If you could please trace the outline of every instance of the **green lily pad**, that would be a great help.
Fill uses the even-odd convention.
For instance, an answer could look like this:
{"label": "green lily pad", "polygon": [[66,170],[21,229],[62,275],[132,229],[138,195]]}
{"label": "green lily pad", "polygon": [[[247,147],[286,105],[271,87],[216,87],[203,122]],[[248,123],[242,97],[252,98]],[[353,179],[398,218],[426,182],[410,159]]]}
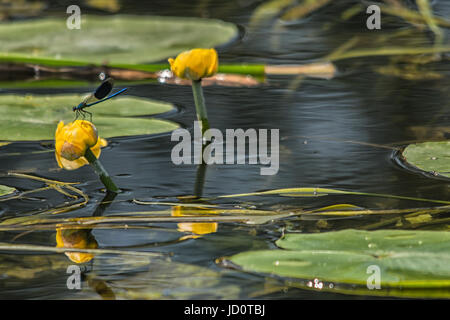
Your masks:
{"label": "green lily pad", "polygon": [[[73,121],[75,117],[72,107],[78,104],[83,99],[83,95],[54,95],[50,96],[38,95],[30,96],[8,95],[0,95],[0,112],[2,116],[0,120],[0,140],[17,141],[53,140],[58,122],[62,120],[66,123]],[[138,116],[146,116],[158,114],[170,111],[174,108],[171,104],[135,97],[119,97],[91,107],[89,111],[93,113],[92,120],[102,138],[107,138],[119,136],[142,135],[169,132],[178,128],[177,124],[167,120],[147,118],[134,118]]]}
{"label": "green lily pad", "polygon": [[450,178],[450,141],[442,141],[438,142],[427,142],[416,144],[412,144],[406,147],[403,152],[404,157],[409,164],[423,171],[425,171],[434,175],[439,175]]}
{"label": "green lily pad", "polygon": [[16,190],[17,189],[8,186],[2,185],[0,185],[0,197],[3,196],[11,194],[15,192]]}
{"label": "green lily pad", "polygon": [[7,23],[0,24],[0,37],[1,49],[0,59],[6,60],[15,55],[23,56],[22,62],[29,62],[34,58],[47,58],[54,61],[63,60],[71,60],[80,62],[101,64],[107,62],[111,64],[128,64],[152,62],[174,56],[183,51],[198,47],[214,47],[231,41],[237,34],[237,27],[233,24],[218,20],[190,18],[122,15],[106,16],[95,16],[83,14],[81,18],[81,29],[67,29],[65,18],[49,18],[30,21]]}
{"label": "green lily pad", "polygon": [[[342,288],[346,288],[346,292],[357,294],[374,295],[419,296],[431,296],[427,290],[434,289],[442,290],[433,292],[434,297],[439,291],[439,296],[450,297],[450,233],[437,231],[417,231],[389,230],[371,231],[345,230],[343,231],[314,234],[287,234],[281,239],[277,241],[277,245],[286,250],[265,250],[244,252],[233,256],[229,259],[245,271],[266,273],[279,276],[306,281],[316,279],[334,284],[334,290],[338,291]],[[372,273],[367,272],[370,266],[377,266],[380,271],[380,290],[370,290],[366,287],[368,280]],[[347,285],[356,286],[349,290]]]}

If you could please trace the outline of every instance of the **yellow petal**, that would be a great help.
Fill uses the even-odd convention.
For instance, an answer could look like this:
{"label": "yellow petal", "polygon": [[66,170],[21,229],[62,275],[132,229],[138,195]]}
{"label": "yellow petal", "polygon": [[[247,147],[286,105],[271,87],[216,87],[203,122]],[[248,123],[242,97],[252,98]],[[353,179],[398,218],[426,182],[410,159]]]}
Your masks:
{"label": "yellow petal", "polygon": [[62,168],[69,170],[74,170],[88,163],[84,156],[87,149],[90,147],[97,159],[100,155],[100,148],[107,144],[105,140],[98,137],[97,129],[95,127],[91,122],[83,120],[77,120],[64,126],[64,121],[60,121],[55,132],[55,156],[59,166]]}
{"label": "yellow petal", "polygon": [[61,120],[58,124],[56,131],[55,136],[58,136],[61,132],[61,130],[64,126],[64,122],[62,121]]}
{"label": "yellow petal", "polygon": [[61,168],[68,170],[74,170],[79,168],[83,166],[88,164],[88,162],[85,157],[81,157],[77,159],[72,161],[64,159],[65,158],[60,158],[60,164],[58,163]]}
{"label": "yellow petal", "polygon": [[91,147],[95,145],[96,144],[98,139],[98,135],[96,127],[90,122],[85,120],[77,120],[73,122],[74,127],[73,132],[76,136],[82,140],[83,140],[87,147]]}
{"label": "yellow petal", "polygon": [[198,80],[205,77],[210,77],[217,73],[218,69],[218,55],[215,49],[199,49],[194,49],[180,53],[175,59],[172,58],[168,59],[172,72],[178,77],[183,79]]}

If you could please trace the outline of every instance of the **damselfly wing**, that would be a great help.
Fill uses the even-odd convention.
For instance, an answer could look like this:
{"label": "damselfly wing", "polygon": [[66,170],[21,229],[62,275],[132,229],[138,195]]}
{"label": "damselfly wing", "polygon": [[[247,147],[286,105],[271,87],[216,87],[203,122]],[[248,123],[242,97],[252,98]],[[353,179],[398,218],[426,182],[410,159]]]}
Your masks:
{"label": "damselfly wing", "polygon": [[107,95],[113,90],[114,83],[112,78],[108,78],[103,81],[95,91],[89,95],[77,106],[73,107],[73,111],[76,112],[76,119],[80,114],[84,117],[87,112],[90,116],[92,120],[92,114],[84,109],[107,100],[116,96],[122,93],[128,89],[124,88],[114,93],[109,96]]}

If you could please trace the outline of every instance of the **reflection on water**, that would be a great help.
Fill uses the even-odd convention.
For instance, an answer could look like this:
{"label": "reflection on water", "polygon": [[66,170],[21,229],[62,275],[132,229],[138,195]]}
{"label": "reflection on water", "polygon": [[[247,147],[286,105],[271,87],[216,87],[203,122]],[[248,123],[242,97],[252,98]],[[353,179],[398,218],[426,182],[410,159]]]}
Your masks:
{"label": "reflection on water", "polygon": [[[97,242],[91,233],[91,230],[86,230],[72,229],[64,227],[56,228],[56,240],[57,244],[56,247],[61,248],[93,249],[99,248]],[[72,261],[76,263],[85,263],[90,261],[94,258],[94,254],[90,253],[72,252],[65,252],[65,255]]]}
{"label": "reflection on water", "polygon": [[[270,77],[265,84],[255,87],[205,86],[211,125],[221,130],[229,128],[280,128],[280,169],[276,176],[261,176],[259,165],[211,165],[204,172],[195,165],[174,166],[170,160],[170,152],[175,143],[166,135],[110,139],[108,147],[103,150],[103,164],[125,192],[112,199],[105,198],[97,178],[90,168],[82,168],[74,172],[58,170],[53,153],[38,143],[21,142],[0,147],[1,174],[10,171],[26,172],[61,181],[84,181],[78,187],[91,198],[84,208],[60,214],[60,218],[93,216],[107,217],[125,213],[153,212],[168,217],[191,217],[179,196],[191,196],[191,204],[201,206],[205,203],[197,203],[194,195],[211,198],[221,195],[290,187],[320,187],[448,200],[448,181],[429,178],[397,166],[391,157],[397,146],[431,137],[448,137],[450,118],[448,111],[449,66],[444,62],[433,64],[433,71],[443,75],[439,79],[409,80],[385,72],[377,73],[375,69],[398,63],[387,58],[372,58],[338,62],[338,76],[329,80],[308,78]],[[242,298],[257,297],[272,298],[337,297],[332,294],[311,292],[287,287],[281,282],[268,283],[261,277],[221,268],[214,263],[215,259],[251,249],[274,248],[274,242],[285,231],[318,232],[348,228],[382,227],[375,216],[317,220],[287,219],[261,225],[249,225],[239,222],[150,222],[127,226],[82,229],[63,226],[52,230],[9,230],[0,232],[0,241],[79,248],[98,248],[170,253],[166,258],[131,257],[111,254],[94,255],[85,253],[47,254],[0,254],[0,298],[34,298]],[[221,61],[277,64],[306,63],[327,55],[358,32],[368,34],[355,19],[339,25],[335,12],[325,9],[299,22],[266,24],[255,30],[248,30],[249,15],[256,6],[254,2],[215,1],[203,7],[180,2],[175,6],[165,1],[140,2],[127,0],[122,12],[170,15],[207,16],[237,23],[247,29],[243,39],[219,50]],[[269,196],[247,199],[214,201],[227,208],[251,208],[281,210],[316,208],[337,203],[348,203],[369,208],[409,208],[420,204],[394,199],[337,196],[316,198],[293,198]],[[129,94],[172,102],[180,107],[180,112],[167,117],[191,129],[195,115],[190,87],[165,84],[145,84],[129,85]],[[68,201],[63,195],[44,191],[19,201],[0,202],[0,213],[12,217],[38,208],[44,210]],[[82,290],[77,292],[66,289],[67,265],[88,262]],[[51,93],[84,92],[85,88],[65,89],[1,90],[10,93]],[[2,176],[1,184],[16,186],[21,191],[37,188],[30,182]],[[450,9],[447,1],[437,1],[442,16],[449,16]],[[198,215],[215,217],[214,210],[202,207]],[[153,205],[141,206],[132,199],[154,201]],[[49,10],[55,14],[61,14],[58,7]],[[171,207],[157,202],[174,202]]]}

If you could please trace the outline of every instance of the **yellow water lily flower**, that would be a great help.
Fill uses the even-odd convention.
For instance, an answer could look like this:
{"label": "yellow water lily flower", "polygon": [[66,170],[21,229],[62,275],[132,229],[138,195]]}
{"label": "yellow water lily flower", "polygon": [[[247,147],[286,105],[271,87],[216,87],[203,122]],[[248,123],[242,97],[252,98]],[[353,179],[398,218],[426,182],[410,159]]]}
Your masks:
{"label": "yellow water lily flower", "polygon": [[[91,233],[91,230],[81,229],[70,229],[61,227],[56,229],[57,232],[56,235],[57,248],[66,248],[89,249],[95,249],[99,247],[97,242]],[[65,252],[65,255],[72,261],[76,263],[83,263],[88,262],[93,259],[94,255],[90,253],[76,252]]]}
{"label": "yellow water lily flower", "polygon": [[201,78],[210,77],[217,73],[218,69],[218,55],[216,50],[212,48],[213,49],[194,49],[180,53],[175,59],[168,59],[171,67],[171,71],[179,78],[193,80],[200,80]]}
{"label": "yellow water lily flower", "polygon": [[[214,222],[210,223],[211,222],[197,222],[191,223],[183,222],[183,223],[177,223],[178,231],[183,232],[188,232],[192,233],[198,236],[192,236],[195,238],[200,235],[203,235],[216,232],[218,228],[218,223]],[[179,217],[192,215],[198,214],[198,212],[203,212],[206,214],[214,214],[215,211],[202,208],[188,208],[181,206],[172,206],[172,216],[176,216]]]}
{"label": "yellow water lily flower", "polygon": [[69,170],[74,170],[88,164],[88,162],[84,156],[87,148],[90,148],[94,155],[98,158],[101,152],[101,148],[107,145],[106,140],[99,138],[98,135],[97,130],[91,122],[84,120],[76,120],[65,125],[63,121],[60,121],[56,130],[55,137],[55,154],[58,165],[62,168]]}

